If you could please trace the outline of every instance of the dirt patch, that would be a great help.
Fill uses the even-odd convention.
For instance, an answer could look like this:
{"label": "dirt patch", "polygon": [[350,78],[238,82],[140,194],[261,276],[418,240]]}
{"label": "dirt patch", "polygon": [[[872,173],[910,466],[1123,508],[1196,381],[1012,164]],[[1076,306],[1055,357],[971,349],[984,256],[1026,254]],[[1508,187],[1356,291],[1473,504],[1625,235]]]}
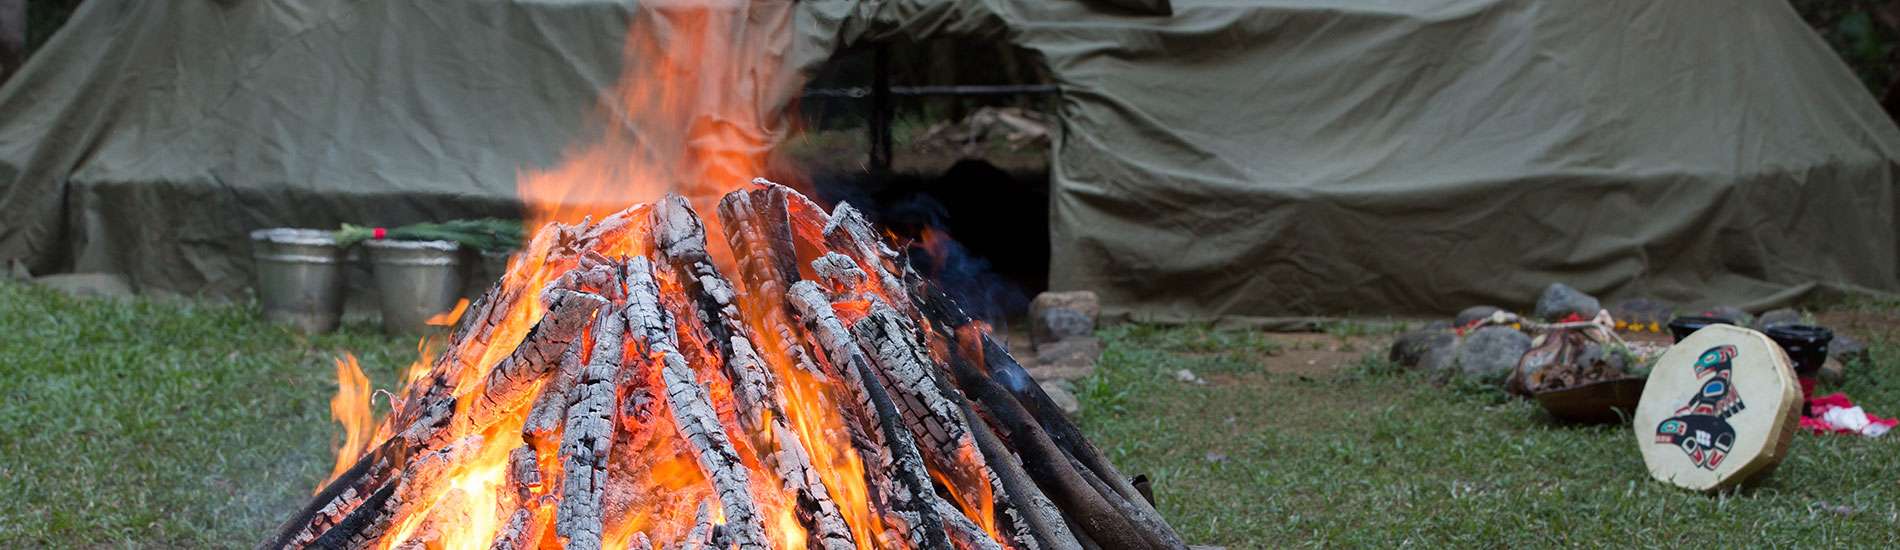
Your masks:
{"label": "dirt patch", "polygon": [[1390,337],[1350,336],[1338,336],[1320,333],[1286,333],[1273,335],[1269,338],[1281,345],[1280,351],[1262,359],[1262,372],[1274,374],[1322,375],[1357,364],[1368,352],[1383,352],[1390,344]]}
{"label": "dirt patch", "polygon": [[1816,313],[1815,321],[1822,326],[1828,327],[1837,333],[1848,335],[1863,342],[1870,342],[1874,340],[1891,340],[1900,335],[1900,311],[1883,311],[1842,310]]}

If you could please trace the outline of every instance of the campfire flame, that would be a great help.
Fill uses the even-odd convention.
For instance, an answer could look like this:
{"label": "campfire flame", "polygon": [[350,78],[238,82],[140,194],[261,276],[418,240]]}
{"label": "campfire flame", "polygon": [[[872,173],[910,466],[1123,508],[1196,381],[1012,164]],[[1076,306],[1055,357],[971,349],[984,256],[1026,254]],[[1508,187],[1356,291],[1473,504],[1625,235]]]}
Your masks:
{"label": "campfire flame", "polygon": [[[1141,535],[1115,516],[1146,506],[1071,425],[1059,448],[1030,423],[1046,422],[985,381],[989,402],[1008,406],[1016,432],[988,428],[946,369],[958,351],[982,361],[988,326],[968,320],[938,326],[914,304],[903,261],[853,209],[823,210],[794,191],[757,179],[786,127],[779,112],[793,90],[777,56],[788,49],[790,2],[640,2],[628,33],[624,73],[601,107],[602,136],[568,152],[559,166],[521,173],[517,184],[536,232],[485,296],[430,321],[455,331],[423,339],[386,416],[372,418],[367,380],[351,355],[337,360],[339,389],[331,410],[346,432],[334,469],[312,504],[269,544],[391,549],[764,547],[996,549],[1080,548],[1054,504],[1037,489],[1003,438],[1038,444],[1050,471],[1079,471],[1115,487],[1078,485],[1085,477],[1070,474],[1063,487],[1092,510],[1091,535],[1107,548]],[[1145,548],[1180,546],[1156,515]],[[782,230],[770,244],[757,234]]]}
{"label": "campfire flame", "polygon": [[[365,451],[376,421],[371,409],[369,380],[361,369],[355,356],[347,353],[335,360],[338,390],[329,403],[332,416],[342,427],[344,434],[343,442],[336,448],[336,461],[332,471],[322,484],[327,484],[344,473]],[[316,490],[323,488],[321,483]]]}

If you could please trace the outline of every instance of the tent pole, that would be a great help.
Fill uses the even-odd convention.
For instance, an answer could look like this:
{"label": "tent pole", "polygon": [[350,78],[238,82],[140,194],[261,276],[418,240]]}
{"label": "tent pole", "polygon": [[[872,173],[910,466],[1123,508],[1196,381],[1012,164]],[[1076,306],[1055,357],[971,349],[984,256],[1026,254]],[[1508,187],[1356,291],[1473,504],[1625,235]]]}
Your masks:
{"label": "tent pole", "polygon": [[870,138],[870,162],[873,173],[879,176],[889,175],[891,169],[893,148],[891,129],[892,115],[891,87],[889,80],[889,47],[885,45],[878,45],[874,53],[872,90],[871,97],[871,118],[869,126]]}

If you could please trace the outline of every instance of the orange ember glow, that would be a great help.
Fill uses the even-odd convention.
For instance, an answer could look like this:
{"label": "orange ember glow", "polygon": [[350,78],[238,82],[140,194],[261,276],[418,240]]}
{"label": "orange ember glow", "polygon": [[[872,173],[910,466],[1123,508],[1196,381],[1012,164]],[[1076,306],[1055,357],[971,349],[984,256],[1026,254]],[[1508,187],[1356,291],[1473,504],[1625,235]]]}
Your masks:
{"label": "orange ember glow", "polygon": [[337,393],[331,398],[330,407],[333,418],[342,426],[345,433],[343,443],[336,448],[336,463],[324,484],[334,479],[350,468],[366,449],[375,422],[370,403],[370,384],[354,355],[347,353],[335,360],[338,385]]}

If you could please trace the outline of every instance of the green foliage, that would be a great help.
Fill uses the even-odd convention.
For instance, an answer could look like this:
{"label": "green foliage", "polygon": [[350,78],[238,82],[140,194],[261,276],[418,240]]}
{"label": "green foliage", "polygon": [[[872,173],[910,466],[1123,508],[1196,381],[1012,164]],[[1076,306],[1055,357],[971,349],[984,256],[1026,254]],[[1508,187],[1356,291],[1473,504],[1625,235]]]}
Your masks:
{"label": "green foliage", "polygon": [[83,0],[29,0],[27,4],[26,48],[29,53],[36,50],[42,45],[69,19]]}
{"label": "green foliage", "polygon": [[1895,46],[1900,42],[1900,29],[1894,28],[1894,23],[1900,20],[1900,13],[1886,13],[1892,3],[1887,0],[1792,0],[1792,4],[1804,18],[1854,70],[1862,81],[1877,97],[1883,95],[1896,78]]}
{"label": "green foliage", "polygon": [[[524,230],[521,221],[490,218],[419,223],[387,229],[383,238],[406,240],[435,240],[455,242],[468,249],[487,252],[507,252],[520,247]],[[335,239],[340,247],[346,247],[374,238],[375,228],[344,224],[335,233]]]}

